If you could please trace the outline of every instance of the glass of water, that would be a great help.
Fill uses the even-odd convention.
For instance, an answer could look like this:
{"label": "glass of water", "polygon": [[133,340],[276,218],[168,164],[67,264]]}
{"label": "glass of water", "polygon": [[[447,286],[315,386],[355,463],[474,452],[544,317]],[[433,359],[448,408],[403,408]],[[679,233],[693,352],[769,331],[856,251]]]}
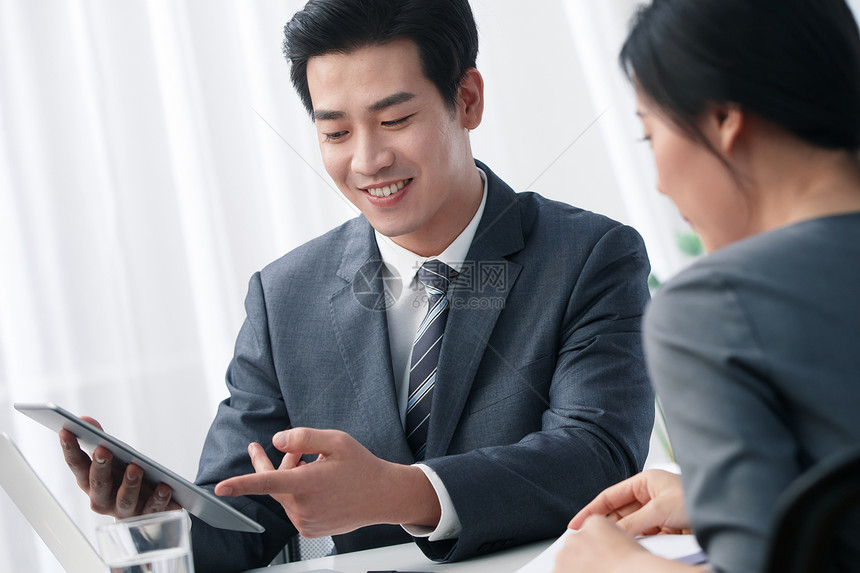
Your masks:
{"label": "glass of water", "polygon": [[194,573],[191,551],[190,528],[190,520],[184,509],[129,518],[98,527],[96,531],[96,536],[102,558],[112,573]]}

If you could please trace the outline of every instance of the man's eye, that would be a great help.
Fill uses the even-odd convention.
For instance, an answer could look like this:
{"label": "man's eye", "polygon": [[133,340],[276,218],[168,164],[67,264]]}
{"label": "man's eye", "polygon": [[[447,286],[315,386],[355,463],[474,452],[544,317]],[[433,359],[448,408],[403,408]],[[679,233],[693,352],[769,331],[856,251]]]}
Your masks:
{"label": "man's eye", "polygon": [[325,141],[335,141],[344,137],[348,132],[346,131],[338,131],[340,132],[325,133]]}
{"label": "man's eye", "polygon": [[384,121],[380,123],[386,127],[393,127],[404,124],[408,120],[415,114],[413,114],[401,118],[389,121]]}

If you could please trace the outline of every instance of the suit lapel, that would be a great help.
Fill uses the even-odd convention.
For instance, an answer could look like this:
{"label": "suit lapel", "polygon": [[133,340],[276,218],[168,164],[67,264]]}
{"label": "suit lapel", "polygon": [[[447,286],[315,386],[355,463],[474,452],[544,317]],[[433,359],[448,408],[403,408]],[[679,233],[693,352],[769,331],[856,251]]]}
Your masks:
{"label": "suit lapel", "polygon": [[385,308],[386,304],[381,262],[372,227],[363,218],[347,239],[344,256],[337,274],[345,284],[331,296],[331,317],[341,354],[353,386],[357,402],[355,406],[368,422],[363,443],[372,452],[391,461],[410,463],[412,458],[401,424],[394,383]]}
{"label": "suit lapel", "polygon": [[499,315],[505,304],[507,297],[521,270],[521,265],[508,261],[505,257],[522,249],[524,244],[519,208],[515,193],[486,167],[479,164],[488,176],[488,196],[483,215],[465,262],[464,271],[449,293],[451,306],[440,355],[428,432],[427,458],[437,457],[445,454],[455,431],[473,383],[480,362],[485,353],[493,351],[487,345]]}

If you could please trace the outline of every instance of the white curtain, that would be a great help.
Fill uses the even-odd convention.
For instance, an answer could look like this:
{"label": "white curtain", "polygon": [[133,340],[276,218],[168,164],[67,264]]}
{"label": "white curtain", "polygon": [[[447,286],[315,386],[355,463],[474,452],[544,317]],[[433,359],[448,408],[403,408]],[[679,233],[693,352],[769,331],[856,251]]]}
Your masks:
{"label": "white curtain", "polygon": [[[355,214],[324,174],[311,124],[292,89],[280,48],[282,27],[304,0],[0,0],[0,430],[11,434],[39,474],[88,536],[103,519],[94,515],[64,465],[55,434],[13,410],[12,403],[50,401],[99,419],[111,432],[190,479],[194,477],[201,445],[218,401],[224,397],[223,374],[244,314],[242,303],[249,275],[273,259]],[[487,82],[484,124],[472,134],[474,152],[517,190],[529,190],[608,215],[636,227],[645,237],[656,273],[664,279],[685,263],[672,243],[681,223],[655,191],[648,147],[639,144],[631,93],[615,61],[635,1],[631,0],[472,0],[481,35],[479,66]],[[57,564],[5,495],[0,493],[0,571],[60,571]]]}
{"label": "white curtain", "polygon": [[[279,46],[282,26],[302,2],[188,1],[114,1],[4,0],[0,3],[0,284],[0,430],[11,434],[44,480],[87,534],[103,519],[93,515],[63,463],[56,436],[12,409],[13,402],[50,401],[100,419],[112,432],[191,479],[205,434],[223,390],[223,374],[243,313],[243,297],[249,274],[280,254],[353,215],[351,210],[316,172],[322,172],[309,121],[290,90]],[[0,493],[0,571],[57,571],[58,567],[6,497]]]}

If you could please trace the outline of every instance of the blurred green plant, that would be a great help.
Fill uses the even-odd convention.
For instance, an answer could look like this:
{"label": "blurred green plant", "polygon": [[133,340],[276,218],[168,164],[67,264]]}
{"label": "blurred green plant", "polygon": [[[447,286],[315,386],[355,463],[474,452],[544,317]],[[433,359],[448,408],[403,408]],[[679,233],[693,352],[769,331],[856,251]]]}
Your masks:
{"label": "blurred green plant", "polygon": [[[680,252],[690,258],[696,258],[704,254],[704,248],[700,238],[697,234],[691,231],[685,232],[676,232],[675,236],[676,244]],[[652,295],[659,290],[663,283],[654,273],[649,275],[647,284]]]}
{"label": "blurred green plant", "polygon": [[655,397],[656,411],[656,417],[653,431],[669,460],[673,463],[677,463],[669,435],[667,426],[661,403],[660,402],[659,397]]}
{"label": "blurred green plant", "polygon": [[691,231],[686,232],[677,232],[675,236],[677,245],[680,251],[687,256],[695,258],[704,254],[704,249],[701,240],[697,234]]}

